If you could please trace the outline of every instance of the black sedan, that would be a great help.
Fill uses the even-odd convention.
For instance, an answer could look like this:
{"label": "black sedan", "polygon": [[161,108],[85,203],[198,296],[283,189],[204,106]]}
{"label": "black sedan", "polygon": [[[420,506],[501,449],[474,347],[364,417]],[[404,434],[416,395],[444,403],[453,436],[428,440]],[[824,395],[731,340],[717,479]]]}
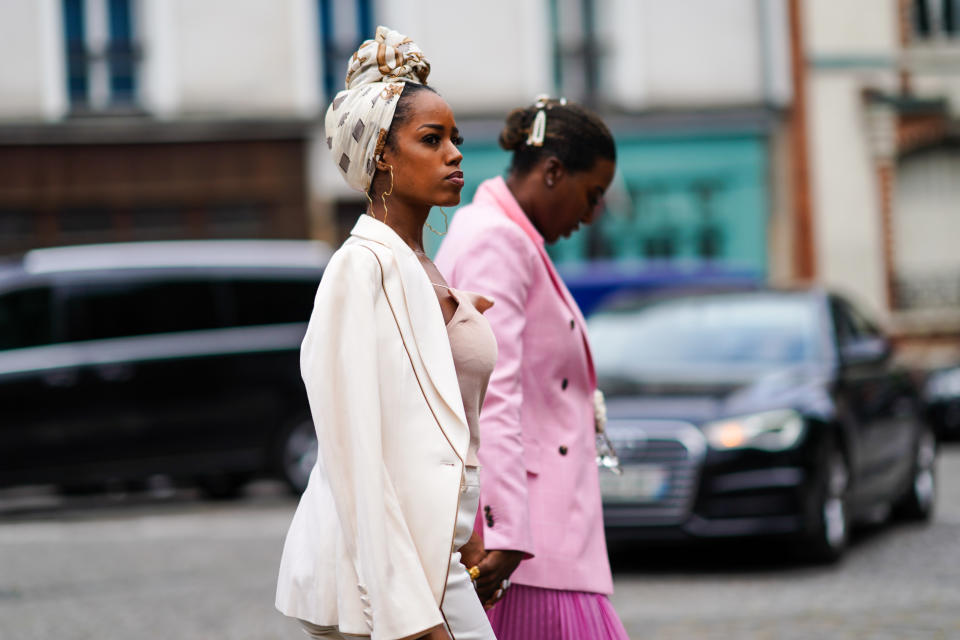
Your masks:
{"label": "black sedan", "polygon": [[623,475],[601,471],[607,531],[612,538],[785,536],[811,560],[836,560],[847,546],[850,528],[856,521],[881,521],[891,513],[914,519],[929,519],[934,508],[936,439],[923,419],[919,394],[907,372],[895,363],[888,339],[848,301],[825,291],[761,291],[684,296],[656,301],[627,300],[597,311],[589,321],[600,387],[607,394],[608,433],[620,457]]}

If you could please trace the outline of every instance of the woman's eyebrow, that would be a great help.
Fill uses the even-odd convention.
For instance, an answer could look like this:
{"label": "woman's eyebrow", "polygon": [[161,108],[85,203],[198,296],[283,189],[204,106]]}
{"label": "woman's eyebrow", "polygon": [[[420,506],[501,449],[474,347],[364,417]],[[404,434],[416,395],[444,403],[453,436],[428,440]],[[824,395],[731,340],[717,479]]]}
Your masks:
{"label": "woman's eyebrow", "polygon": [[[442,133],[445,129],[444,125],[436,124],[424,124],[417,127],[418,131],[424,128],[432,129]],[[451,137],[455,138],[459,136],[459,130],[456,126],[451,129]]]}

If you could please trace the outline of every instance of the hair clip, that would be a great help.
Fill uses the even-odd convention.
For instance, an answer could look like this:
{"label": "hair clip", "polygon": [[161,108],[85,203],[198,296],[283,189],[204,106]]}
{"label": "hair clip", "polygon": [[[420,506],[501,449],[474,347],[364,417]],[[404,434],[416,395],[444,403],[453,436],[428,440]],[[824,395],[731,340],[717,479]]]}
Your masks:
{"label": "hair clip", "polygon": [[[536,98],[533,106],[538,109],[531,127],[530,132],[526,141],[526,146],[542,146],[544,141],[546,128],[546,111],[553,106],[550,102],[550,98],[548,94],[539,94]],[[561,106],[567,106],[567,99],[564,97],[560,97],[556,102]]]}
{"label": "hair clip", "polygon": [[546,112],[543,107],[540,107],[535,117],[526,142],[526,146],[532,146],[541,147],[544,141],[546,125]]}

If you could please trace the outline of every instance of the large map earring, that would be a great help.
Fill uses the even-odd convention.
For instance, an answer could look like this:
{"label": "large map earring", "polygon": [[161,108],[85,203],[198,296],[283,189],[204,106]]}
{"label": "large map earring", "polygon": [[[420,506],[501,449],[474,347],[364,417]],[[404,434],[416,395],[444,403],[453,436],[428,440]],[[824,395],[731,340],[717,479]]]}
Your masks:
{"label": "large map earring", "polygon": [[386,201],[386,197],[392,194],[392,191],[394,187],[394,180],[393,169],[392,165],[388,165],[390,177],[390,186],[389,190],[381,193],[381,200],[383,204],[384,210],[384,219],[383,221],[386,225],[388,214],[388,209]]}
{"label": "large map earring", "polygon": [[439,232],[427,222],[425,222],[426,226],[435,234],[439,237],[442,237],[446,235],[448,228],[448,218],[445,212],[442,207],[437,207],[441,212],[443,216],[445,229],[443,233]]}

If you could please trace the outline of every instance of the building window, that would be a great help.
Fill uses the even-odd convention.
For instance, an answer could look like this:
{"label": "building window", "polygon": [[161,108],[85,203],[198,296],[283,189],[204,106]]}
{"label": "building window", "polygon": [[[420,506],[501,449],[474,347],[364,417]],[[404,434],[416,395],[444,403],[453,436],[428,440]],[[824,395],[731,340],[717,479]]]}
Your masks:
{"label": "building window", "polygon": [[132,104],[135,98],[136,82],[135,75],[137,59],[134,37],[133,23],[130,0],[109,0],[109,42],[107,50],[107,62],[109,67],[111,100],[115,103]]}
{"label": "building window", "polygon": [[344,88],[344,79],[348,59],[363,41],[374,37],[373,0],[356,0],[352,2],[337,2],[333,0],[317,0],[322,64],[321,84],[327,101]]}
{"label": "building window", "polygon": [[599,70],[599,49],[597,40],[595,0],[549,0],[549,11],[553,44],[554,82],[556,93],[580,103],[595,107],[598,94]]}
{"label": "building window", "polygon": [[919,39],[944,38],[960,38],[960,0],[913,0],[912,7],[912,14],[914,31]]}
{"label": "building window", "polygon": [[75,111],[131,108],[136,103],[137,77],[140,53],[136,37],[135,0],[62,0],[65,45],[67,60],[67,88],[71,106]]}

